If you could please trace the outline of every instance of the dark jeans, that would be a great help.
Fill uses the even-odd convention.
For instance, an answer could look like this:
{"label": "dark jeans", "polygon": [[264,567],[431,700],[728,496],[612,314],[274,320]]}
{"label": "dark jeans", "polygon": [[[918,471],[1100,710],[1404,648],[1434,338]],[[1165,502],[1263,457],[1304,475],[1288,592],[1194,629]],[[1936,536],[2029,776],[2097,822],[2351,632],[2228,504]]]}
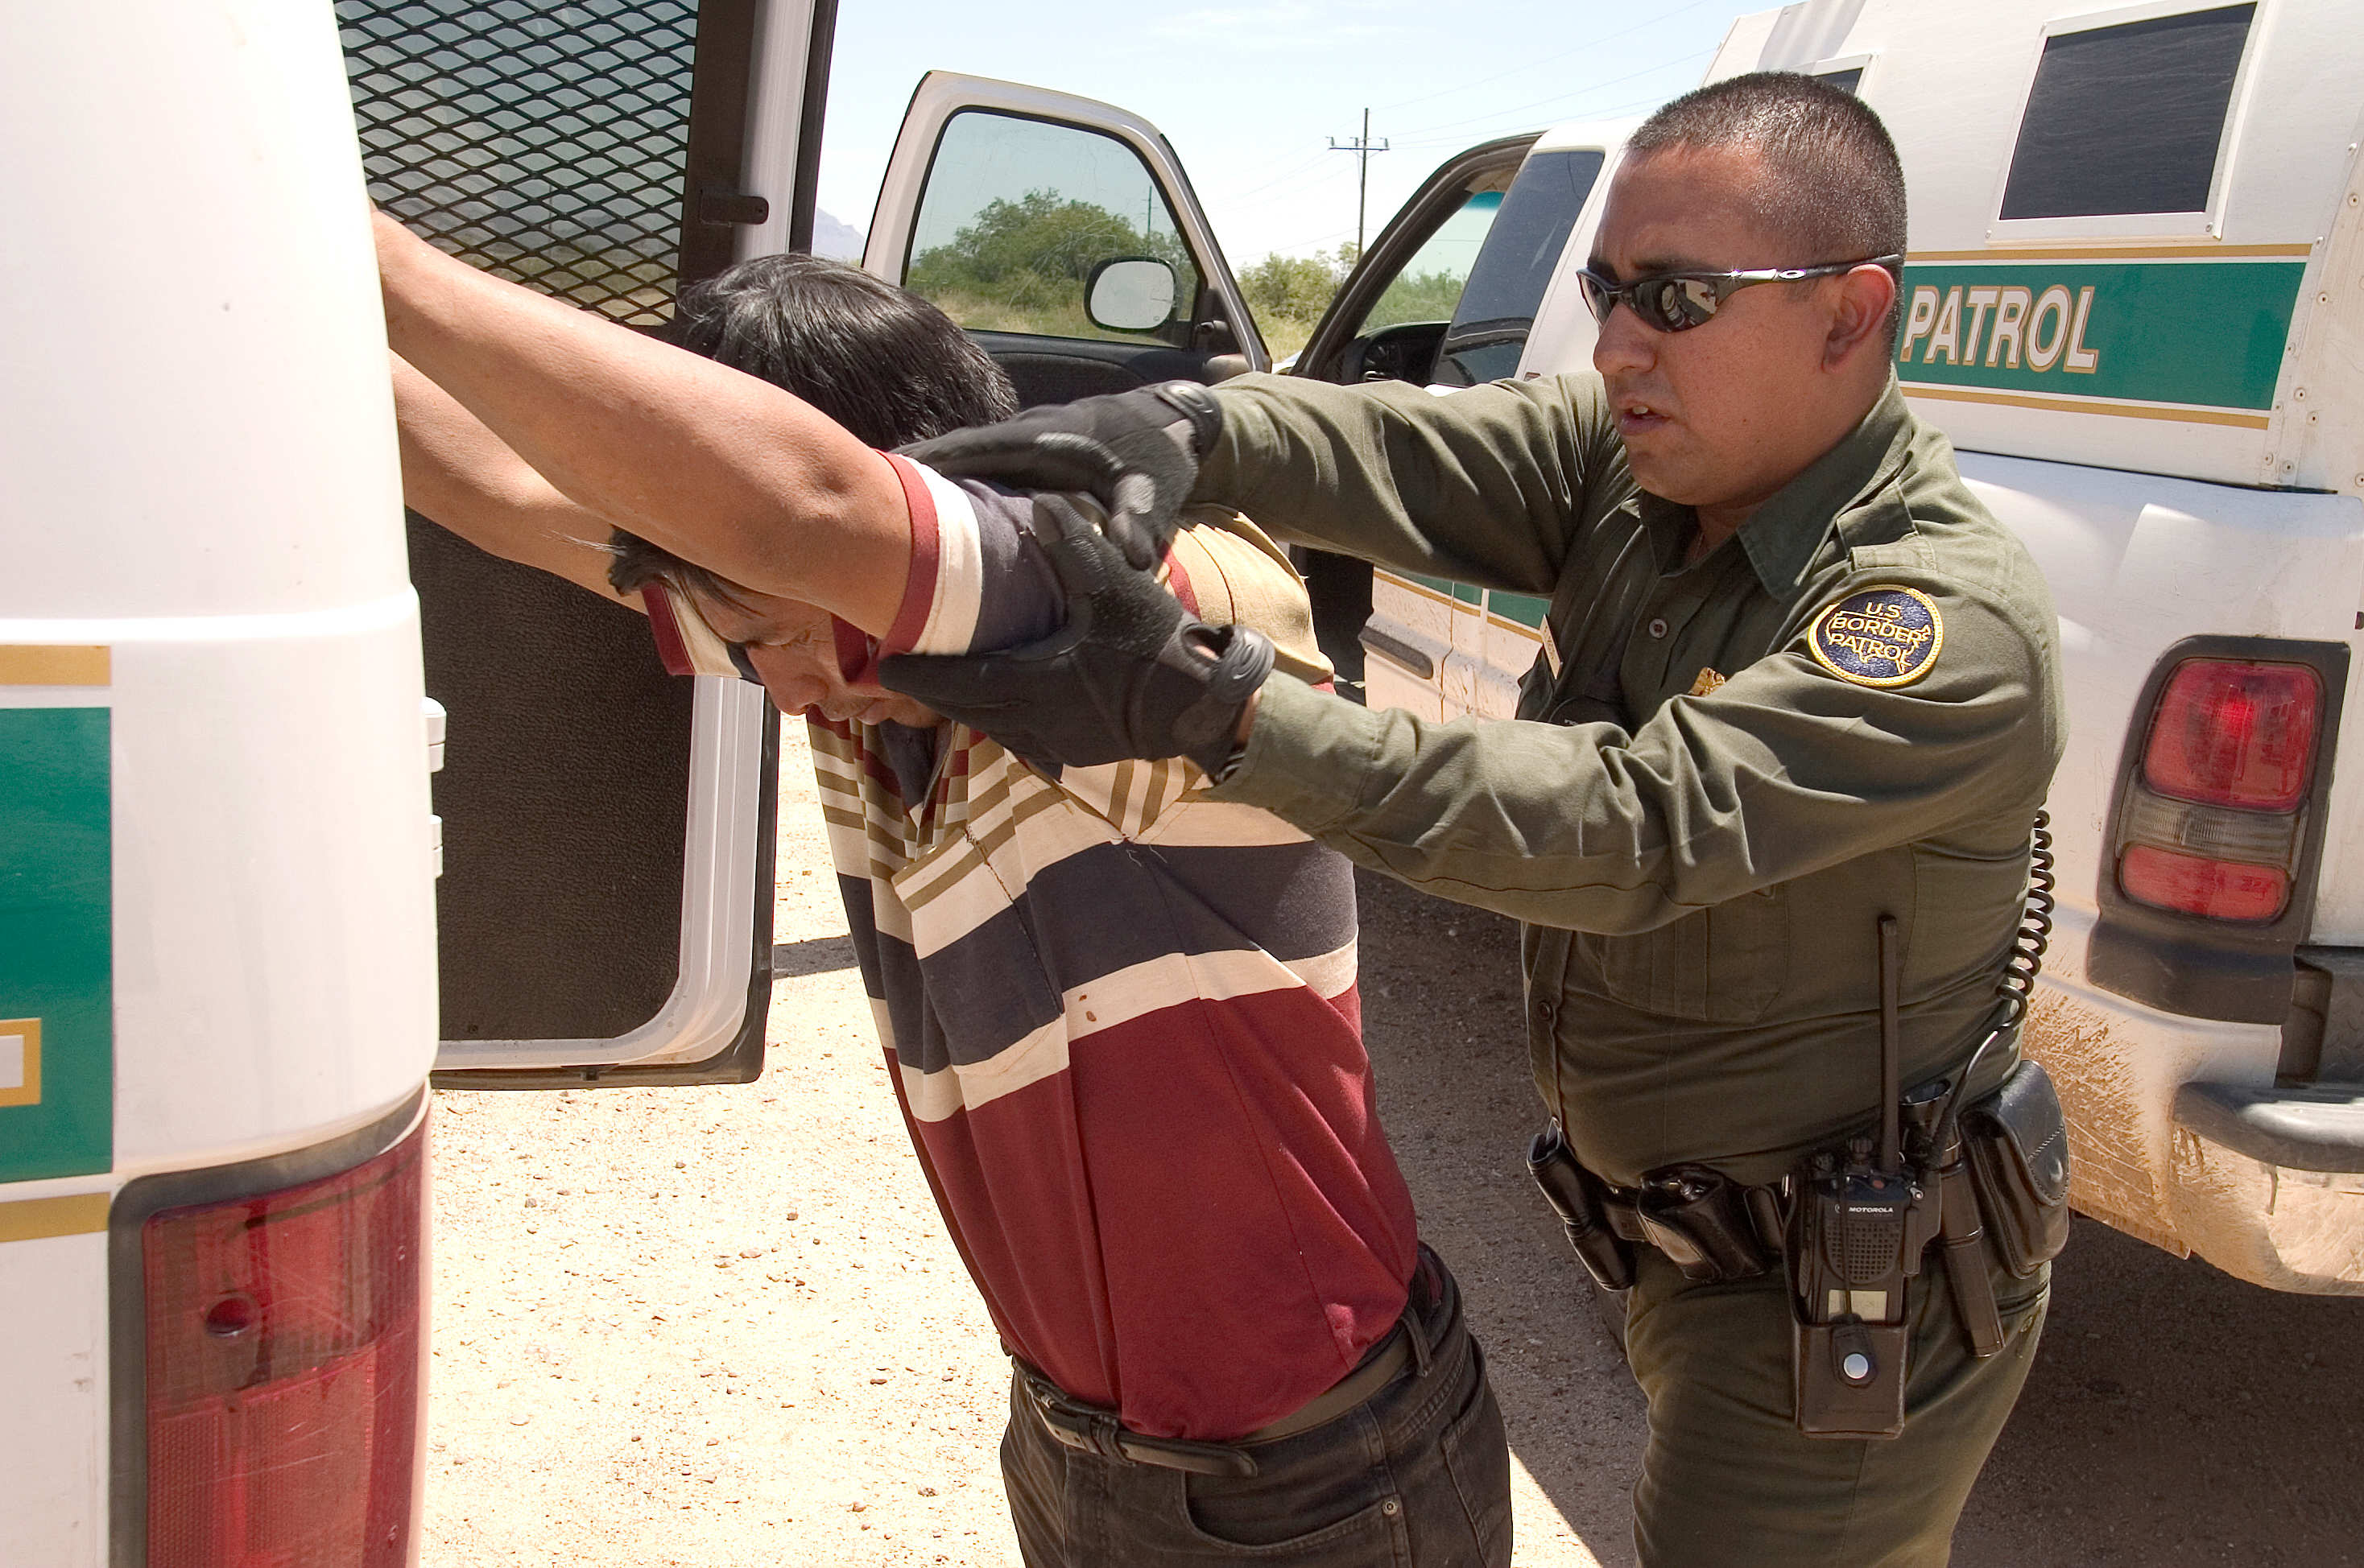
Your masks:
{"label": "dark jeans", "polygon": [[1439,1260],[1423,1249],[1441,1285],[1435,1300],[1407,1310],[1408,1327],[1431,1347],[1425,1372],[1413,1367],[1363,1404],[1305,1433],[1249,1448],[1260,1470],[1254,1478],[1212,1477],[1072,1451],[1053,1440],[1014,1382],[1011,1419],[1000,1449],[1012,1518],[1027,1568],[1165,1568],[1169,1565],[1254,1562],[1300,1568],[1507,1568],[1511,1558],[1510,1467],[1503,1425],[1480,1350],[1463,1321],[1457,1288]]}

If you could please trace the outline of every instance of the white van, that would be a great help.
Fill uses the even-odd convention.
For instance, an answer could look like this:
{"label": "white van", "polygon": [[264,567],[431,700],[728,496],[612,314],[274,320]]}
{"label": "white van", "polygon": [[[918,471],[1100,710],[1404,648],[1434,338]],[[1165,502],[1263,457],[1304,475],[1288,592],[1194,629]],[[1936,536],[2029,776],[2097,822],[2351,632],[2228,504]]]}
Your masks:
{"label": "white van", "polygon": [[677,277],[795,243],[808,225],[829,13],[816,5],[593,0],[557,9],[444,0],[129,0],[0,9],[0,139],[12,173],[0,284],[16,303],[0,426],[0,1563],[9,1568],[394,1568],[415,1559],[427,1329],[424,1122],[428,1080],[503,1086],[748,1080],[761,1069],[770,973],[775,720],[752,685],[665,676],[641,619],[404,520],[363,184],[364,148],[381,201],[513,271],[561,272],[576,295],[628,320],[661,319]]}

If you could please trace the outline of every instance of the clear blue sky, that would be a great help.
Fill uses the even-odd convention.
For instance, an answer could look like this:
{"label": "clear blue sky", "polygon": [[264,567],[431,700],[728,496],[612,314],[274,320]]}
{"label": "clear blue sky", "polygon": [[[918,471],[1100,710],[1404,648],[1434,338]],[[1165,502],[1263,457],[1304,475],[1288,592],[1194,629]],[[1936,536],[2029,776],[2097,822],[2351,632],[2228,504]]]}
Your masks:
{"label": "clear blue sky", "polygon": [[820,206],[864,230],[911,87],[931,68],[1009,79],[1115,102],[1154,121],[1178,150],[1233,266],[1245,266],[1270,251],[1325,250],[1355,236],[1356,159],[1326,150],[1330,137],[1352,140],[1368,105],[1372,137],[1393,146],[1370,161],[1369,229],[1374,234],[1422,178],[1453,152],[1498,134],[1567,120],[1639,114],[1697,83],[1734,17],[1771,7],[1771,0],[1299,0],[1185,9],[1105,0],[1039,0],[993,6],[969,0],[842,0],[822,162]]}

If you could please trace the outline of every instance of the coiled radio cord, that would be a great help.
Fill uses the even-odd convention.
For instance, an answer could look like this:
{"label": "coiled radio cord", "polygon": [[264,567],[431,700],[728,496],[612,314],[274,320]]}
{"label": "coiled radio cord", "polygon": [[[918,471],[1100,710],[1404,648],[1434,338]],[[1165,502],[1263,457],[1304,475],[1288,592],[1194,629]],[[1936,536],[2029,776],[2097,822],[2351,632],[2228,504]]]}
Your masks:
{"label": "coiled radio cord", "polygon": [[1962,1095],[1990,1050],[2013,1033],[2027,1014],[2050,938],[2055,903],[2056,866],[2047,810],[2038,810],[2032,829],[2029,880],[2019,923],[1999,986],[2000,996],[1990,1030],[1963,1069],[1947,1095],[1947,1103],[1939,1121],[1944,1141],[1951,1140]]}

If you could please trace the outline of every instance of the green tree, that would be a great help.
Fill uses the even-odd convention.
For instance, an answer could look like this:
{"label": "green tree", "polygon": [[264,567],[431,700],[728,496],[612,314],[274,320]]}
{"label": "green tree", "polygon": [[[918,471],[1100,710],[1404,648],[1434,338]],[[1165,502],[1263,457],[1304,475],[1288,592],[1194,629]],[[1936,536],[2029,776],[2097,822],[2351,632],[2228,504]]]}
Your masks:
{"label": "green tree", "polygon": [[1399,274],[1375,303],[1361,326],[1366,333],[1385,327],[1411,322],[1450,320],[1467,278],[1462,274],[1443,270],[1428,272]]}
{"label": "green tree", "polygon": [[1356,260],[1356,250],[1350,241],[1331,251],[1317,250],[1307,256],[1286,256],[1274,251],[1242,273],[1240,280],[1243,295],[1267,347],[1276,358],[1287,357],[1301,349]]}
{"label": "green tree", "polygon": [[1292,257],[1273,252],[1241,273],[1240,280],[1243,295],[1260,323],[1271,318],[1290,317],[1310,325],[1323,312],[1340,282],[1340,274],[1323,256]]}
{"label": "green tree", "polygon": [[1178,237],[1168,231],[1141,232],[1126,219],[1093,203],[1062,198],[1055,191],[1040,190],[987,203],[950,241],[917,255],[908,271],[907,286],[939,305],[965,327],[1084,337],[1111,335],[1089,323],[1084,312],[1084,286],[1098,263],[1121,257],[1148,255],[1169,262],[1177,273],[1176,300],[1186,312],[1198,291],[1198,273]]}

